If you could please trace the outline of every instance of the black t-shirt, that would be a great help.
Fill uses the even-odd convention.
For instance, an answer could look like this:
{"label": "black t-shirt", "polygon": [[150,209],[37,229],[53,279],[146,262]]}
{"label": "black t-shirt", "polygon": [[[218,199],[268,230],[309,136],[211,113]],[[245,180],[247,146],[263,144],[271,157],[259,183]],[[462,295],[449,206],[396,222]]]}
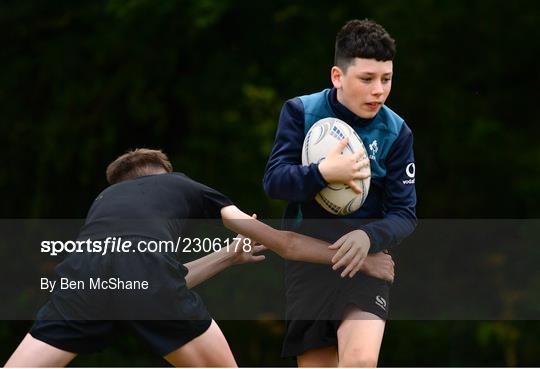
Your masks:
{"label": "black t-shirt", "polygon": [[215,190],[193,180],[181,173],[169,173],[156,175],[142,176],[112,185],[98,195],[88,213],[85,224],[79,234],[78,240],[92,239],[96,240],[116,236],[139,236],[161,240],[173,240],[181,235],[186,222],[190,219],[220,219],[220,209],[233,204],[227,197]]}

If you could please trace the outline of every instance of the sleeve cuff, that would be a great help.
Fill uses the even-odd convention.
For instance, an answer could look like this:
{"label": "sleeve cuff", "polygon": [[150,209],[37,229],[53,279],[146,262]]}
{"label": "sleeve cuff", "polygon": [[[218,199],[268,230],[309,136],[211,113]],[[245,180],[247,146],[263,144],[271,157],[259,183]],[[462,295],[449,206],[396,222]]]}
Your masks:
{"label": "sleeve cuff", "polygon": [[314,163],[310,165],[312,172],[314,173],[314,177],[321,189],[327,186],[328,183],[326,181],[320,172],[318,166],[319,165]]}
{"label": "sleeve cuff", "polygon": [[368,226],[360,226],[359,229],[365,232],[367,235],[370,241],[370,247],[368,251],[369,254],[376,253],[381,251],[380,245],[376,242],[376,238],[375,237],[371,231]]}

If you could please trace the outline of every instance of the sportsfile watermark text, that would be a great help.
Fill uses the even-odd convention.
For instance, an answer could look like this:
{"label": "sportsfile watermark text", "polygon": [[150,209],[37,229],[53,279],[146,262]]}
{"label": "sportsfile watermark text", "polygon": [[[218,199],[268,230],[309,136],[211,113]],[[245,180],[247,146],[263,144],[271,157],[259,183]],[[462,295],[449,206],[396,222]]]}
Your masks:
{"label": "sportsfile watermark text", "polygon": [[65,241],[55,240],[45,240],[41,242],[41,253],[49,254],[51,256],[55,256],[64,252],[71,253],[94,253],[104,255],[108,253],[121,253],[138,252],[143,253],[147,252],[154,253],[176,253],[180,252],[184,253],[215,252],[225,248],[225,252],[250,252],[252,248],[252,244],[250,239],[240,237],[220,239],[221,238],[185,238],[179,237],[176,242],[160,240],[139,240],[135,242],[118,237],[108,237],[102,240],[69,240]]}

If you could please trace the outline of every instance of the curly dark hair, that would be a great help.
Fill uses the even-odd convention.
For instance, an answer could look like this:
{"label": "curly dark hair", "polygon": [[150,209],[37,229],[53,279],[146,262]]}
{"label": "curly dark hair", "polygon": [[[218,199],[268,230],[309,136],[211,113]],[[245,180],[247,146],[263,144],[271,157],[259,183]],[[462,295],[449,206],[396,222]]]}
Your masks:
{"label": "curly dark hair", "polygon": [[371,20],[366,19],[362,20],[352,20],[347,22],[341,29],[336,36],[335,49],[335,65],[345,70],[355,58],[374,59],[378,61],[386,61],[393,60],[396,50],[396,45],[395,41],[381,25]]}

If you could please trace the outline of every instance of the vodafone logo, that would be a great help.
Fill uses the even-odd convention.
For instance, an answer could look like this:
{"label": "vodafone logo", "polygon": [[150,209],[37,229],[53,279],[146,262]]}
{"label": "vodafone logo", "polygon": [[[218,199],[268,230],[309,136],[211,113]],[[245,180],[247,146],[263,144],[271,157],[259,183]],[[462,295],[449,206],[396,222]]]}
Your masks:
{"label": "vodafone logo", "polygon": [[413,163],[409,163],[406,168],[406,173],[410,179],[415,177],[415,164]]}
{"label": "vodafone logo", "polygon": [[415,182],[415,163],[409,163],[406,168],[406,173],[409,178],[408,180],[402,180],[403,184],[414,184]]}

